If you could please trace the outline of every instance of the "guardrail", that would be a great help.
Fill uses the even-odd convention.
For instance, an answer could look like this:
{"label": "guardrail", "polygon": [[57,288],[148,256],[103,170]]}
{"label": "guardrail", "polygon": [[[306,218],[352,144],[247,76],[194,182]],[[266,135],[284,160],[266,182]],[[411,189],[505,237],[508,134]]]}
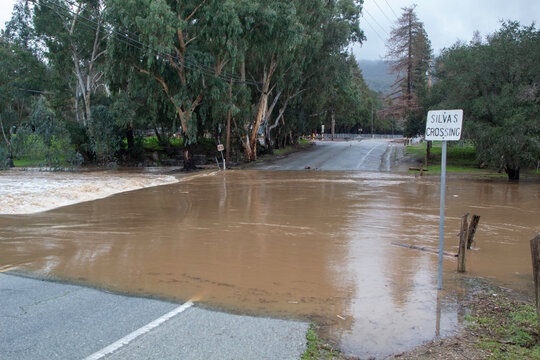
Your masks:
{"label": "guardrail", "polygon": [[[394,139],[403,138],[403,135],[399,134],[358,134],[340,133],[338,134],[334,134],[334,140],[356,140],[373,138],[378,139]],[[332,140],[332,135],[327,133],[323,134],[314,134],[307,136],[302,137],[307,140],[322,141],[328,141]]]}

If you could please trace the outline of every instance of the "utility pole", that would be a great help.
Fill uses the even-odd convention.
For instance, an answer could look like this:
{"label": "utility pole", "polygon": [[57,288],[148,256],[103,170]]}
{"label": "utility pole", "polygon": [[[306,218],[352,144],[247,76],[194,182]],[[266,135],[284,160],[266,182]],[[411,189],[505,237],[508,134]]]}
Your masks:
{"label": "utility pole", "polygon": [[331,137],[332,135],[332,141],[334,141],[335,131],[335,115],[334,110],[332,110],[331,119],[332,132]]}
{"label": "utility pole", "polygon": [[226,163],[229,164],[230,158],[230,132],[231,112],[231,108],[230,110],[232,99],[232,78],[230,79],[229,98],[229,105],[227,115],[227,126],[226,147]]}
{"label": "utility pole", "polygon": [[374,138],[374,133],[373,116],[373,102],[371,102],[371,130],[372,138]]}

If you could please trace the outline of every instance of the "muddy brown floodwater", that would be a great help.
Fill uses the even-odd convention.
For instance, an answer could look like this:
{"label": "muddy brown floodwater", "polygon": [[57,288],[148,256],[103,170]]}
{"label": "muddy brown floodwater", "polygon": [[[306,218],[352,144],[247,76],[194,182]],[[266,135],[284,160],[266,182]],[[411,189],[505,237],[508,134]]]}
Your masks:
{"label": "muddy brown floodwater", "polygon": [[[182,178],[179,183],[118,194],[104,199],[72,205],[33,215],[0,215],[0,264],[14,264],[22,271],[127,293],[182,301],[194,299],[204,306],[235,312],[315,320],[323,324],[326,335],[337,342],[344,352],[362,356],[381,356],[403,351],[439,335],[451,334],[459,320],[459,298],[463,293],[460,277],[455,272],[456,260],[445,258],[444,291],[436,291],[437,255],[391,245],[394,241],[438,247],[439,182],[437,178],[421,178],[388,173],[346,172],[229,171]],[[450,179],[447,187],[446,250],[456,251],[460,216],[467,211],[481,215],[476,248],[467,259],[471,275],[495,279],[500,285],[527,292],[531,282],[528,240],[540,231],[540,183],[512,184],[502,180],[470,181]]]}

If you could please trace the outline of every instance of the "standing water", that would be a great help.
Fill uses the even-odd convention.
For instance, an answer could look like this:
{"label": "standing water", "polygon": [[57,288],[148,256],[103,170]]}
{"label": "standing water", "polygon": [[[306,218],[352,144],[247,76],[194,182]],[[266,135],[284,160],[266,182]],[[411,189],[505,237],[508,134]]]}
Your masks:
{"label": "standing water", "polygon": [[[439,182],[435,179],[385,173],[349,172],[227,171],[206,176],[185,177],[178,183],[134,191],[31,215],[0,215],[0,264],[17,264],[18,270],[131,294],[153,296],[180,301],[194,298],[203,305],[232,312],[300,318],[324,324],[325,335],[336,342],[345,353],[379,357],[406,350],[436,336],[451,334],[458,322],[458,300],[463,295],[454,259],[445,259],[444,291],[437,292],[437,255],[395,246],[392,242],[438,247]],[[502,181],[478,181],[450,180],[447,187],[446,250],[456,252],[460,218],[466,211],[481,215],[476,247],[467,260],[472,275],[495,279],[502,285],[526,292],[531,282],[528,240],[540,231],[540,185],[527,183],[513,184]]]}

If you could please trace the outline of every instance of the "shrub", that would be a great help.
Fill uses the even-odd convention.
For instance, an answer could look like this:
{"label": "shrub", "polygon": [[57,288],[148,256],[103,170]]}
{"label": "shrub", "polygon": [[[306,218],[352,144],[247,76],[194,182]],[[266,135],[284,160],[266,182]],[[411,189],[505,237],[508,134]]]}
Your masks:
{"label": "shrub", "polygon": [[112,113],[110,112],[108,108],[102,105],[99,105],[93,108],[93,116],[92,123],[90,127],[90,134],[92,149],[96,157],[97,163],[105,164],[114,163],[116,160],[117,153],[122,147],[122,143],[121,130],[116,123]]}

